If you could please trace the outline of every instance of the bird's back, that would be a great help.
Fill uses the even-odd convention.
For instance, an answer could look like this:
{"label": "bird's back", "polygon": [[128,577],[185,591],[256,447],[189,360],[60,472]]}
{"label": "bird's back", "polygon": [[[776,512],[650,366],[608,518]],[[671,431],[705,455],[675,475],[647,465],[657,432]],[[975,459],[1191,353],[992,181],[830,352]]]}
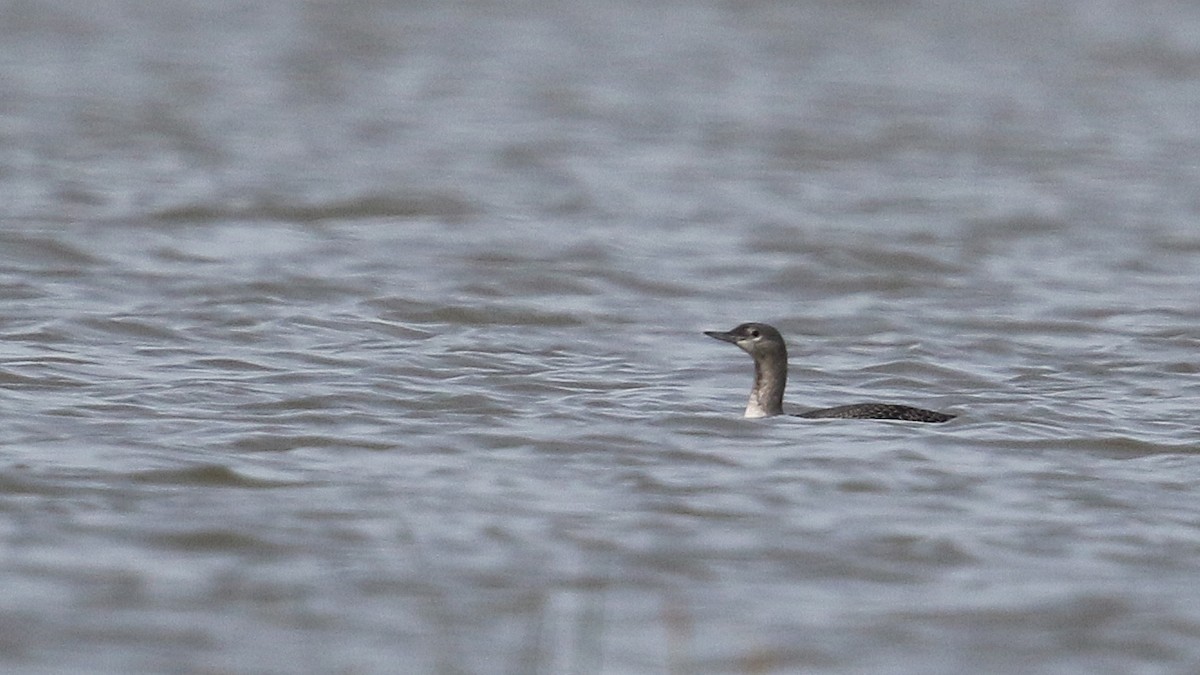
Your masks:
{"label": "bird's back", "polygon": [[860,403],[809,411],[794,416],[805,418],[870,419],[885,419],[935,423],[945,422],[955,417],[955,415],[928,410],[905,405],[874,403]]}

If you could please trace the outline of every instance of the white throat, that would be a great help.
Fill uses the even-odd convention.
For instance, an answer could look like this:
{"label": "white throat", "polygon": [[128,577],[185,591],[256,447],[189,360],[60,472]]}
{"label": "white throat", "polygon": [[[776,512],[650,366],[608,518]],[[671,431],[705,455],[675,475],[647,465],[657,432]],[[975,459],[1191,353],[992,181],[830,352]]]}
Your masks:
{"label": "white throat", "polygon": [[770,415],[757,399],[757,397],[752,396],[747,405],[744,415],[745,418],[762,418]]}

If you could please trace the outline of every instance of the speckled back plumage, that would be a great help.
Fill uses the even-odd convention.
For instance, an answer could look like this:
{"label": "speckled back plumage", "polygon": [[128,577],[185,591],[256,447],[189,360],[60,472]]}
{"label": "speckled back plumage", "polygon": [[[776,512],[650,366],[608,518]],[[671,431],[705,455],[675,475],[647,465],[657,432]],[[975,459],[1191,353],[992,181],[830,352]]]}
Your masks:
{"label": "speckled back plumage", "polygon": [[903,405],[879,403],[864,403],[860,404],[852,404],[804,412],[793,416],[805,418],[868,419],[884,419],[934,423],[940,423],[953,419],[956,415],[944,413]]}

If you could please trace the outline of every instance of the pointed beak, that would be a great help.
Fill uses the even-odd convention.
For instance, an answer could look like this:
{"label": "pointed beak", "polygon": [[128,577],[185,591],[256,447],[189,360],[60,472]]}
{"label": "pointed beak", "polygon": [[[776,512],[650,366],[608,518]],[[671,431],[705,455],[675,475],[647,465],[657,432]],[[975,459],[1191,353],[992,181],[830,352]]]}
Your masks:
{"label": "pointed beak", "polygon": [[735,344],[737,343],[738,339],[732,332],[712,331],[704,331],[704,334],[718,340]]}

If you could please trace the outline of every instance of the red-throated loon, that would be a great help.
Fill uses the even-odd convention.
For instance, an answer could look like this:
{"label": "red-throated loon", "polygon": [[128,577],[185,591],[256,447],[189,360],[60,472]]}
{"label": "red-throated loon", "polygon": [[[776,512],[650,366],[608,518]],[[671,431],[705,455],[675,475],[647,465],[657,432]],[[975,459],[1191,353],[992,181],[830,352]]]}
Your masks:
{"label": "red-throated loon", "polygon": [[[727,332],[705,331],[706,336],[734,344],[753,357],[755,366],[755,380],[745,412],[746,418],[758,418],[783,414],[782,401],[787,378],[787,349],[781,334],[772,326],[761,323],[744,323]],[[945,422],[955,417],[955,415],[901,405],[877,403],[860,403],[803,412],[793,416],[806,418],[883,419],[936,423]]]}

